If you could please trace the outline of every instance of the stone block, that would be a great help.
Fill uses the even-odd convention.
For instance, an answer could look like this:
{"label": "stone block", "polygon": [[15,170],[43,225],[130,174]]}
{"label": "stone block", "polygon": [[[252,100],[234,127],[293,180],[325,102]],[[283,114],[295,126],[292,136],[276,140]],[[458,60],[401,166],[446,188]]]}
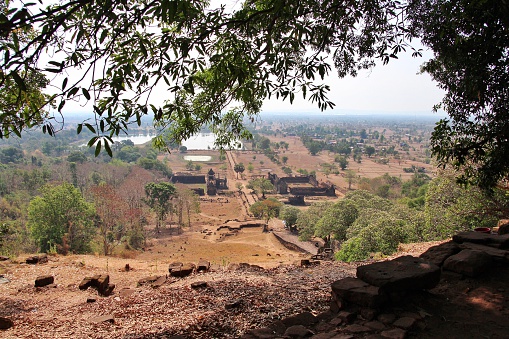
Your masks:
{"label": "stone block", "polygon": [[309,312],[304,312],[286,318],[281,320],[281,321],[286,327],[290,327],[296,325],[310,326],[316,323],[317,321],[316,316]]}
{"label": "stone block", "polygon": [[166,276],[161,276],[159,277],[150,285],[154,288],[158,288],[160,287],[167,281]]}
{"label": "stone block", "polygon": [[35,283],[35,287],[43,287],[54,283],[54,277],[50,275],[45,275],[47,276],[40,276],[36,278]]}
{"label": "stone block", "polygon": [[370,284],[379,287],[381,291],[390,292],[398,292],[412,290],[430,289],[436,286],[440,280],[440,268],[437,266],[421,258],[417,258],[412,256],[403,256],[389,261],[379,262],[363,266],[357,267],[357,277]]}
{"label": "stone block", "polygon": [[475,277],[486,271],[486,269],[490,267],[492,263],[492,258],[484,252],[466,249],[455,255],[448,258],[444,263],[443,268],[457,273],[471,277]]}
{"label": "stone block", "polygon": [[203,281],[197,281],[199,282],[195,282],[191,283],[191,288],[194,289],[207,288],[208,286],[207,282]]}
{"label": "stone block", "polygon": [[442,266],[444,261],[449,257],[460,252],[461,250],[458,245],[458,244],[452,241],[449,241],[436,246],[431,247],[425,252],[420,255],[420,259],[421,258],[434,264],[440,267]]}
{"label": "stone block", "polygon": [[200,260],[198,263],[197,268],[197,272],[208,272],[210,268],[210,262],[205,260]]}
{"label": "stone block", "polygon": [[500,235],[496,234],[489,234],[478,232],[470,231],[468,232],[461,232],[453,236],[453,241],[460,244],[465,242],[472,243],[481,244],[502,249],[509,249],[509,234]]}
{"label": "stone block", "polygon": [[493,260],[504,263],[508,263],[509,261],[509,251],[505,250],[484,245],[472,243],[463,243],[459,245],[460,250],[461,249],[466,249],[483,252],[489,255]]}
{"label": "stone block", "polygon": [[384,304],[387,300],[387,296],[377,287],[369,284],[357,278],[348,277],[334,282],[332,285],[332,295],[334,300],[345,300],[350,303],[364,307],[377,308]]}
{"label": "stone block", "polygon": [[174,277],[178,277],[180,278],[185,277],[193,273],[195,269],[195,265],[190,263],[186,263],[188,264],[184,264],[179,268],[175,268],[170,271],[170,275]]}
{"label": "stone block", "polygon": [[78,287],[81,290],[85,290],[92,286],[92,277],[85,277],[81,282]]}

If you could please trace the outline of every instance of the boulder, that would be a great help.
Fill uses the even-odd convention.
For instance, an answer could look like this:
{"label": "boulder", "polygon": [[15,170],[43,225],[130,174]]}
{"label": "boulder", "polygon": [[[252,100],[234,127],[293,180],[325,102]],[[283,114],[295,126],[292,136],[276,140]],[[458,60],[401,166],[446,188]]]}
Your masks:
{"label": "boulder", "polygon": [[47,276],[40,276],[36,278],[35,283],[35,287],[43,287],[54,283],[54,277],[50,275],[45,275]]}
{"label": "boulder", "polygon": [[188,264],[184,264],[178,268],[175,268],[170,270],[170,275],[174,277],[178,277],[180,278],[185,277],[193,273],[195,269],[195,265],[191,263],[186,263]]}
{"label": "boulder", "polygon": [[197,272],[208,272],[210,268],[210,262],[205,260],[200,260],[198,263],[197,268]]}
{"label": "boulder", "polygon": [[465,242],[472,243],[481,244],[497,248],[504,249],[509,249],[509,234],[500,235],[494,234],[489,234],[478,232],[469,231],[471,232],[461,232],[453,236],[453,241],[460,244]]}
{"label": "boulder", "polygon": [[490,267],[492,262],[492,258],[487,254],[481,251],[466,249],[457,254],[450,257],[444,262],[443,268],[447,270],[471,277],[475,277],[483,273],[486,269]]}
{"label": "boulder", "polygon": [[0,330],[6,330],[14,326],[14,324],[12,320],[8,318],[2,317],[0,317]]}
{"label": "boulder", "polygon": [[390,292],[395,292],[399,293],[403,291],[413,290],[430,289],[436,286],[440,280],[440,268],[437,266],[421,258],[417,258],[412,256],[402,256],[390,261],[380,262],[357,267],[357,277],[370,284],[379,287],[381,291]]}
{"label": "boulder", "polygon": [[425,252],[420,255],[420,259],[421,258],[434,264],[441,267],[446,259],[452,255],[459,253],[461,250],[458,245],[458,244],[452,241],[449,241],[436,246],[431,247]]}
{"label": "boulder", "polygon": [[493,260],[500,262],[505,263],[509,262],[509,251],[496,248],[479,244],[469,243],[464,243],[459,245],[459,248],[463,250],[463,249],[467,249],[484,252],[485,253],[492,257]]}
{"label": "boulder", "polygon": [[335,301],[346,301],[361,306],[373,308],[379,307],[387,301],[387,296],[377,287],[369,284],[357,278],[349,277],[336,281],[332,285],[332,296]]}

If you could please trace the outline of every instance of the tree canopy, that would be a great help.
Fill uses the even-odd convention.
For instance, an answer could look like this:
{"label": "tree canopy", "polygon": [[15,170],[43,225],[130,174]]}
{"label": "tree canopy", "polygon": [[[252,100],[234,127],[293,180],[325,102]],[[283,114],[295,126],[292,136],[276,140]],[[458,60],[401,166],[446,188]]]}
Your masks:
{"label": "tree canopy", "polygon": [[[433,151],[442,166],[447,164],[464,169],[464,178],[486,187],[492,187],[509,175],[508,111],[509,45],[509,6],[506,1],[388,0],[339,1],[335,0],[258,0],[241,2],[232,9],[210,7],[206,0],[166,0],[149,2],[142,0],[81,0],[61,2],[44,7],[35,3],[17,3],[10,8],[4,0],[0,9],[0,91],[1,137],[37,125],[53,135],[57,116],[66,114],[65,104],[72,100],[90,104],[95,118],[78,125],[78,133],[84,128],[96,133],[89,143],[99,153],[103,147],[111,155],[111,137],[127,131],[131,123],[141,123],[142,117],[151,114],[162,136],[154,142],[160,147],[181,142],[206,126],[216,133],[218,146],[233,145],[236,139],[250,136],[243,118],[254,120],[266,98],[276,98],[293,102],[297,94],[314,103],[322,110],[334,106],[327,95],[329,88],[323,80],[335,67],[339,77],[355,76],[359,70],[373,67],[378,59],[385,63],[407,49],[417,56],[422,52],[411,47],[411,38],[417,38],[435,54],[423,67],[446,92],[444,99],[436,108],[443,108],[450,116],[437,125],[432,141]],[[155,100],[162,88],[167,99],[163,104]],[[48,86],[47,75],[55,80]],[[40,92],[46,86],[45,95]]]}

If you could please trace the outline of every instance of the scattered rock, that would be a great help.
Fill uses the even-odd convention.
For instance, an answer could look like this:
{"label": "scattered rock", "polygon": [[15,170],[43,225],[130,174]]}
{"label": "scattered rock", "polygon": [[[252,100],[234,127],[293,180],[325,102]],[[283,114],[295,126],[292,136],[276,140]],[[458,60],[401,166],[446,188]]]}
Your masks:
{"label": "scattered rock", "polygon": [[431,289],[439,283],[440,279],[440,268],[437,266],[421,258],[417,258],[412,256],[402,256],[390,261],[380,262],[357,267],[357,277],[372,285],[380,287],[381,290],[388,292],[397,292],[409,290]]}
{"label": "scattered rock", "polygon": [[458,244],[452,241],[449,241],[436,246],[431,247],[425,252],[420,255],[420,257],[440,267],[441,267],[446,259],[451,256],[460,252],[461,250],[458,245]]}
{"label": "scattered rock", "polygon": [[40,276],[36,278],[35,283],[35,287],[43,287],[54,283],[54,277],[50,275],[45,275],[47,276]]}
{"label": "scattered rock", "polygon": [[393,325],[397,327],[405,330],[409,330],[413,328],[416,323],[417,320],[415,318],[409,317],[401,317],[394,322]]}
{"label": "scattered rock", "polygon": [[208,272],[210,268],[210,262],[205,260],[200,260],[198,263],[197,268],[197,272]]}
{"label": "scattered rock", "polygon": [[197,281],[199,282],[195,282],[191,283],[191,288],[194,289],[207,288],[208,286],[207,282],[203,281]]}
{"label": "scattered rock", "polygon": [[378,321],[370,321],[364,324],[367,328],[368,327],[373,330],[378,331],[384,330],[386,327],[384,324]]}
{"label": "scattered rock", "polygon": [[363,333],[372,331],[370,328],[362,325],[356,324],[351,324],[353,325],[348,325],[344,330],[349,333]]}
{"label": "scattered rock", "polygon": [[29,257],[24,261],[28,264],[39,264],[46,263],[48,262],[48,258],[46,254],[45,254],[38,256],[33,256]]}
{"label": "scattered rock", "polygon": [[302,325],[295,325],[288,328],[287,329],[284,334],[284,337],[289,338],[305,338],[310,336],[314,334],[312,332],[304,326]]}
{"label": "scattered rock", "polygon": [[158,277],[151,285],[153,288],[158,288],[164,284],[167,280],[166,276],[162,276]]}
{"label": "scattered rock", "polygon": [[195,269],[195,265],[191,263],[183,264],[183,265],[179,267],[176,267],[170,270],[170,275],[174,277],[178,277],[180,278],[185,277],[193,273]]}
{"label": "scattered rock", "polygon": [[238,299],[231,302],[226,303],[225,305],[225,309],[230,310],[228,309],[239,308],[243,303],[243,299]]}
{"label": "scattered rock", "polygon": [[14,326],[14,324],[12,320],[8,318],[2,317],[0,317],[0,330],[6,330]]}
{"label": "scattered rock", "polygon": [[159,277],[160,276],[151,276],[143,278],[139,280],[138,279],[137,285],[138,287],[141,286],[148,284],[151,284],[155,282]]}
{"label": "scattered rock", "polygon": [[92,277],[85,277],[81,282],[78,287],[81,290],[85,290],[92,286]]}
{"label": "scattered rock", "polygon": [[310,326],[318,322],[316,318],[312,313],[308,312],[302,312],[304,313],[297,314],[286,318],[281,320],[282,323],[287,327],[289,327],[297,325]]}
{"label": "scattered rock", "polygon": [[380,314],[377,318],[378,320],[386,325],[389,325],[393,323],[396,319],[396,315],[391,313],[383,313],[385,314]]}
{"label": "scattered rock", "polygon": [[404,330],[399,328],[395,328],[397,329],[393,329],[384,331],[381,332],[381,336],[384,338],[393,339],[405,339],[406,337],[407,332]]}
{"label": "scattered rock", "polygon": [[361,306],[373,308],[377,308],[387,301],[387,296],[380,291],[379,287],[371,285],[357,278],[348,277],[334,282],[332,285],[332,296],[334,300],[345,300],[351,303]]}
{"label": "scattered rock", "polygon": [[113,324],[114,322],[114,316],[110,314],[107,315],[99,316],[98,317],[90,318],[89,321],[95,323],[109,322]]}
{"label": "scattered rock", "polygon": [[471,277],[475,277],[479,275],[485,271],[489,267],[492,262],[492,258],[487,254],[481,251],[471,250],[465,249],[457,254],[450,257],[444,262],[443,268],[445,269]]}

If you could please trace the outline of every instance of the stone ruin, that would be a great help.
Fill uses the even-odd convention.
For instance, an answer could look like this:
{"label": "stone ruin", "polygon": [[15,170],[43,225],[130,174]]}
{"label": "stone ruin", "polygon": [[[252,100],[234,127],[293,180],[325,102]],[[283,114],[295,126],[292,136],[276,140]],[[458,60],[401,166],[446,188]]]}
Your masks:
{"label": "stone ruin", "polygon": [[[207,195],[215,195],[219,192],[217,190],[228,189],[227,183],[227,179],[216,176],[215,172],[211,168],[206,175],[194,175],[186,173],[176,173],[171,177],[170,181],[174,184],[179,183],[188,185],[197,184],[206,184],[206,191]],[[200,196],[205,195],[205,189],[201,188],[192,188],[190,189]]]}
{"label": "stone ruin", "polygon": [[268,178],[274,186],[277,193],[280,194],[290,194],[289,201],[290,204],[303,204],[304,198],[306,196],[336,196],[335,187],[331,182],[318,182],[314,175],[283,177],[278,177],[277,174],[268,173]]}
{"label": "stone ruin", "polygon": [[334,338],[386,338],[403,339],[409,337],[419,337],[419,333],[426,330],[426,318],[432,316],[413,304],[413,301],[425,298],[428,294],[422,293],[437,286],[442,279],[450,280],[452,276],[458,279],[478,277],[497,265],[509,265],[509,234],[500,235],[475,232],[463,232],[453,236],[453,240],[430,248],[418,257],[404,256],[388,261],[373,263],[357,267],[356,277],[349,277],[333,282],[331,286],[331,301],[329,310],[316,316],[308,311],[275,322],[266,327],[250,330],[240,338],[244,339],[297,338],[336,339]]}

